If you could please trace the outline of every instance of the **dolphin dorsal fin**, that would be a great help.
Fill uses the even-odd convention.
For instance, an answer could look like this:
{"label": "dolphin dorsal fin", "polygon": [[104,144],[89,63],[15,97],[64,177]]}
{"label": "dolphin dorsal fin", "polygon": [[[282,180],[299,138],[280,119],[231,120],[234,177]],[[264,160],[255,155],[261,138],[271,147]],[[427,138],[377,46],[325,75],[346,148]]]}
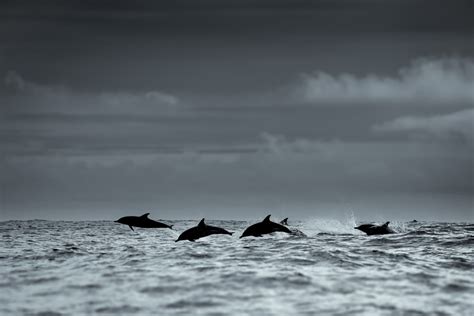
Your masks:
{"label": "dolphin dorsal fin", "polygon": [[271,214],[267,216],[266,216],[262,222],[270,222],[270,218]]}
{"label": "dolphin dorsal fin", "polygon": [[203,227],[207,225],[204,223],[205,218],[204,218],[199,222],[198,227]]}
{"label": "dolphin dorsal fin", "polygon": [[382,226],[388,226],[390,222],[388,221]]}
{"label": "dolphin dorsal fin", "polygon": [[148,218],[148,217],[150,213],[146,213],[141,216],[139,217],[144,218]]}

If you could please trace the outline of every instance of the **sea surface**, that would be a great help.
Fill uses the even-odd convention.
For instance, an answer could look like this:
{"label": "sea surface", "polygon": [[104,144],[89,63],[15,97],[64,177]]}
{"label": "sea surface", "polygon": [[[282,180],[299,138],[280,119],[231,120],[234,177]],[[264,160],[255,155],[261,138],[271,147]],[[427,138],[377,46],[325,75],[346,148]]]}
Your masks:
{"label": "sea surface", "polygon": [[0,315],[230,315],[474,315],[474,223],[439,223],[427,222],[390,224],[398,232],[392,235],[368,236],[354,229],[355,223],[332,220],[309,220],[302,222],[292,222],[290,217],[289,224],[305,233],[308,237],[292,236],[280,233],[261,238],[238,238],[246,226],[256,221],[206,221],[210,225],[219,226],[235,232],[234,236],[214,235],[192,242],[174,242],[180,232],[197,224],[199,220],[163,221],[175,225],[174,229],[138,229],[131,231],[127,226],[108,221],[45,221],[41,220],[0,222]]}

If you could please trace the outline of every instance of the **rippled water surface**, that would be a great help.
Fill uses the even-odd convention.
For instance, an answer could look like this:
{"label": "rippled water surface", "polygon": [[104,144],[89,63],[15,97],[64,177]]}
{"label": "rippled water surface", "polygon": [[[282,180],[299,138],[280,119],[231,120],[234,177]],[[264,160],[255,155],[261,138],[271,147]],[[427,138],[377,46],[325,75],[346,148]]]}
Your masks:
{"label": "rippled water surface", "polygon": [[133,314],[156,315],[223,315],[227,314],[270,315],[311,315],[318,314],[343,315],[471,315],[474,310],[474,224],[426,223],[400,223],[394,226],[398,233],[384,236],[367,236],[353,229],[353,225],[332,221],[309,221],[293,226],[307,233],[308,237],[289,236],[281,233],[262,238],[239,239],[240,234],[249,223],[234,221],[207,221],[211,224],[236,232],[235,236],[214,235],[192,242],[174,242],[180,232],[197,224],[197,221],[174,221],[176,230],[162,229],[137,229],[134,233],[126,226],[106,221],[82,222],[35,221],[9,221],[0,223],[0,314],[5,315]]}

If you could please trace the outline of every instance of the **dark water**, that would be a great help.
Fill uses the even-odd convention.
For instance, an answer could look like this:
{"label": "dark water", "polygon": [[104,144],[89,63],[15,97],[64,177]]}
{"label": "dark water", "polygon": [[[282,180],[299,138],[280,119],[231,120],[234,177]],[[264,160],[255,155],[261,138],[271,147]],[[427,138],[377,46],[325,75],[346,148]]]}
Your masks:
{"label": "dark water", "polygon": [[297,223],[296,227],[307,233],[308,237],[299,237],[280,234],[263,238],[237,239],[241,232],[250,223],[233,221],[207,221],[211,225],[221,226],[235,232],[237,236],[210,236],[196,242],[174,242],[179,232],[194,225],[198,221],[174,221],[176,231],[164,229],[139,229],[134,233],[126,226],[106,221],[81,222],[34,221],[9,221],[0,223],[0,315],[81,315],[86,314],[143,315],[225,315],[229,314],[254,315],[474,315],[474,224],[448,223],[395,223],[397,234],[381,236],[366,236],[352,228],[354,223],[316,220]]}

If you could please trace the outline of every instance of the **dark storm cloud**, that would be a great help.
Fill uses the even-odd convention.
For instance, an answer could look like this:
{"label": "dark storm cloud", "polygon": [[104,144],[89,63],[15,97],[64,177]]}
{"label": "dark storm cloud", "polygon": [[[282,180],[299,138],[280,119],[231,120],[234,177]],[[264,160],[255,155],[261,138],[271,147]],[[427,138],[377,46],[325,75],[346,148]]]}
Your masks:
{"label": "dark storm cloud", "polygon": [[[450,1],[430,1],[426,0],[406,1],[394,1],[362,0],[358,1],[340,0],[291,1],[287,0],[269,1],[243,1],[227,0],[223,1],[209,0],[196,2],[191,0],[179,1],[103,1],[19,1],[3,2],[2,16],[6,18],[29,18],[58,19],[65,20],[71,18],[94,20],[102,20],[110,18],[123,19],[150,18],[164,17],[167,23],[174,24],[171,19],[166,20],[167,16],[172,15],[186,17],[188,26],[197,23],[204,28],[210,27],[198,16],[205,17],[213,16],[219,21],[230,24],[238,22],[240,29],[277,21],[286,22],[282,17],[297,23],[296,26],[306,25],[321,26],[326,29],[335,29],[349,27],[353,29],[419,31],[464,31],[472,29],[473,23],[470,14],[473,7],[471,2],[466,0]],[[250,23],[248,24],[241,23],[242,14]],[[321,19],[311,21],[307,18],[315,16]],[[274,25],[272,29],[278,29],[278,25]],[[219,19],[223,14],[226,19]],[[335,19],[336,15],[343,18]],[[229,17],[236,19],[228,21]],[[215,32],[222,31],[216,28]]]}
{"label": "dark storm cloud", "polygon": [[[468,1],[348,1],[4,1],[0,3],[0,122],[2,218],[69,216],[105,218],[114,212],[145,208],[159,209],[165,217],[194,217],[197,213],[229,218],[251,216],[262,208],[289,209],[302,217],[315,211],[330,215],[341,200],[360,207],[359,213],[368,217],[377,213],[400,218],[422,210],[433,218],[472,218],[473,175],[472,171],[472,116],[474,83],[472,2]],[[454,206],[453,214],[447,214],[443,207]]]}
{"label": "dark storm cloud", "polygon": [[1,3],[0,36],[3,45],[4,63],[0,64],[0,73],[13,69],[37,82],[67,82],[83,89],[120,89],[158,86],[173,94],[184,92],[203,93],[215,93],[259,91],[263,88],[270,89],[292,75],[317,69],[327,71],[364,73],[376,71],[393,71],[413,58],[426,55],[458,54],[465,56],[473,53],[472,36],[471,1],[337,1],[198,1],[146,1],[142,2],[78,1],[14,1]]}
{"label": "dark storm cloud", "polygon": [[[460,126],[456,120],[450,120],[452,128],[443,128],[446,132],[459,130],[461,138],[468,134],[469,121],[462,113],[474,104],[474,65],[471,60],[450,58],[446,59],[423,59],[401,69],[397,75],[391,76],[370,75],[358,76],[350,74],[334,75],[324,73],[305,75],[303,79],[285,84],[280,88],[276,86],[273,93],[253,93],[247,96],[229,96],[210,103],[190,99],[186,102],[181,101],[181,97],[160,91],[159,87],[152,90],[81,91],[64,85],[48,85],[31,82],[12,70],[6,74],[0,96],[2,107],[2,126],[0,138],[6,145],[3,150],[10,154],[52,152],[83,154],[96,153],[101,147],[103,151],[172,151],[195,150],[234,151],[240,148],[246,153],[255,143],[262,132],[285,135],[291,138],[304,138],[325,140],[338,139],[353,141],[377,140],[398,138],[402,140],[407,138],[405,133],[389,133],[396,128],[388,121],[397,120],[396,127],[405,116],[427,117],[439,115],[451,117],[454,113],[464,119],[464,124]],[[419,122],[419,129],[427,130],[428,123],[410,119],[410,128],[413,132]]]}

